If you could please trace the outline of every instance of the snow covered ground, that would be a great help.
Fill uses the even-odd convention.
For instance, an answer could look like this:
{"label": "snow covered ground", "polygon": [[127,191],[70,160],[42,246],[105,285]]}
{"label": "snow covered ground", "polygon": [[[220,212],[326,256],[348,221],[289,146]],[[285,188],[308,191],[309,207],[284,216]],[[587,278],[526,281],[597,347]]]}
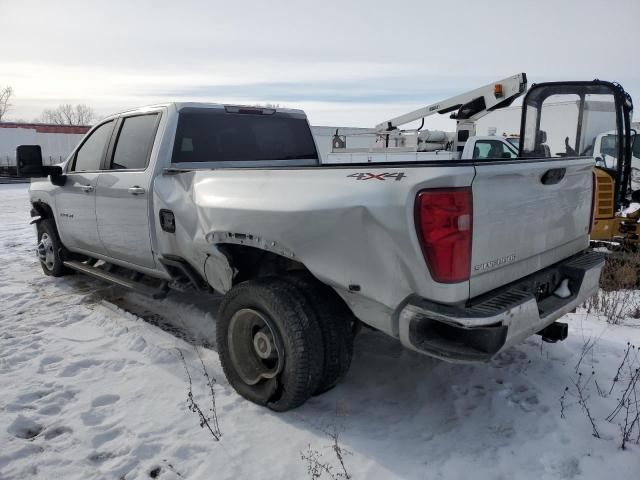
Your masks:
{"label": "snow covered ground", "polygon": [[[535,337],[481,365],[451,365],[406,351],[395,340],[366,329],[357,339],[353,365],[343,384],[292,412],[277,414],[241,399],[225,382],[212,341],[217,299],[173,294],[166,300],[156,303],[78,275],[57,279],[44,276],[33,253],[34,240],[25,185],[0,185],[0,479],[186,478],[193,479],[308,479],[307,463],[300,455],[315,451],[336,476],[342,472],[326,432],[340,431],[339,444],[350,453],[343,458],[348,472],[353,479],[554,479],[559,478],[628,479],[640,477],[640,447],[633,443],[621,451],[619,419],[611,423],[604,419],[615,406],[620,379],[611,395],[598,395],[593,380],[585,389],[590,410],[602,439],[594,438],[589,420],[576,401],[574,383],[580,370],[586,378],[594,371],[600,387],[608,392],[628,341],[640,346],[640,321],[629,320],[619,327],[584,313],[569,315],[570,339],[552,346]],[[208,396],[196,347],[217,383],[214,388],[222,439],[218,443],[199,424],[198,417],[187,409],[188,381],[177,348],[183,352],[193,380],[195,398],[206,410]],[[561,418],[560,398],[567,386],[571,387],[565,401],[565,418]]]}

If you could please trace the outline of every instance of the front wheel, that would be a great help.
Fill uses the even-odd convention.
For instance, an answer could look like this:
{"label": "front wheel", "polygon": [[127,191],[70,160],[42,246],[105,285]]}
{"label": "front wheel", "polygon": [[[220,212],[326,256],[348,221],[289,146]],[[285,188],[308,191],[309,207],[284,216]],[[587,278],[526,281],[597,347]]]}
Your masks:
{"label": "front wheel", "polygon": [[277,411],[285,411],[301,405],[316,391],[322,377],[324,354],[321,331],[314,313],[306,299],[294,285],[276,278],[266,278],[259,280],[241,283],[228,292],[220,305],[216,331],[217,347],[223,369],[229,382],[240,395],[253,402]]}
{"label": "front wheel", "polygon": [[38,243],[36,249],[37,255],[44,273],[50,276],[59,277],[70,273],[70,270],[65,267],[63,263],[62,253],[64,248],[58,236],[54,221],[51,219],[45,219],[38,222],[37,227],[37,231]]}

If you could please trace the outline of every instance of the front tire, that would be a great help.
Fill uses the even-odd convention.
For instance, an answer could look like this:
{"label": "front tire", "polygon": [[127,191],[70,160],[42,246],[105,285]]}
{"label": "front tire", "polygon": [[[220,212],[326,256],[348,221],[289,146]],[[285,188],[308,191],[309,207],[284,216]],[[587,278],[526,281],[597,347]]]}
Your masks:
{"label": "front tire", "polygon": [[38,243],[36,248],[36,252],[39,258],[43,272],[47,275],[57,277],[63,276],[69,274],[70,270],[65,267],[63,263],[63,256],[64,247],[60,241],[54,221],[51,219],[43,219],[37,223],[37,231]]}
{"label": "front tire", "polygon": [[286,411],[301,405],[316,391],[322,377],[324,358],[324,351],[321,331],[314,313],[308,302],[295,286],[278,278],[266,278],[241,283],[230,290],[225,296],[219,308],[216,332],[216,341],[222,367],[229,382],[238,393],[248,400],[276,411]]}

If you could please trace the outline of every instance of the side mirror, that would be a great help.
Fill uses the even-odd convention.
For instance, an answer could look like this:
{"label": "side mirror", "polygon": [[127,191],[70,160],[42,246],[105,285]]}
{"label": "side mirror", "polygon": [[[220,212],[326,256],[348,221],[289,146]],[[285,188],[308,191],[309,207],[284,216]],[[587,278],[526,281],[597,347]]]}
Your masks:
{"label": "side mirror", "polygon": [[56,185],[64,185],[65,180],[61,166],[43,166],[41,148],[39,145],[22,145],[17,147],[16,157],[17,159],[17,177],[28,178],[43,178],[51,175],[51,181]]}
{"label": "side mirror", "polygon": [[511,154],[507,152],[503,152],[502,154],[502,158],[504,159],[508,159],[512,158]]}
{"label": "side mirror", "polygon": [[42,158],[41,147],[38,145],[19,145],[16,150],[17,168],[17,176],[27,178],[39,178],[46,177],[49,173],[45,173],[42,162]]}

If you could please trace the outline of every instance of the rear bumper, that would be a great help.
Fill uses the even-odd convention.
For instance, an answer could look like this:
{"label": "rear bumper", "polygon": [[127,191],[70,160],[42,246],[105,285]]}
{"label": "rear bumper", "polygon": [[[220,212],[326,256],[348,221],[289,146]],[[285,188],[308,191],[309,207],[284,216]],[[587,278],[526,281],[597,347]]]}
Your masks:
{"label": "rear bumper", "polygon": [[[525,278],[470,301],[464,306],[453,306],[434,303],[420,297],[411,297],[399,313],[399,334],[402,344],[406,347],[447,361],[460,362],[486,361],[501,350],[520,342],[574,309],[598,290],[600,274],[604,263],[604,255],[593,252],[584,252],[542,270]],[[570,294],[567,298],[561,298],[553,294],[554,288],[567,278]]]}

